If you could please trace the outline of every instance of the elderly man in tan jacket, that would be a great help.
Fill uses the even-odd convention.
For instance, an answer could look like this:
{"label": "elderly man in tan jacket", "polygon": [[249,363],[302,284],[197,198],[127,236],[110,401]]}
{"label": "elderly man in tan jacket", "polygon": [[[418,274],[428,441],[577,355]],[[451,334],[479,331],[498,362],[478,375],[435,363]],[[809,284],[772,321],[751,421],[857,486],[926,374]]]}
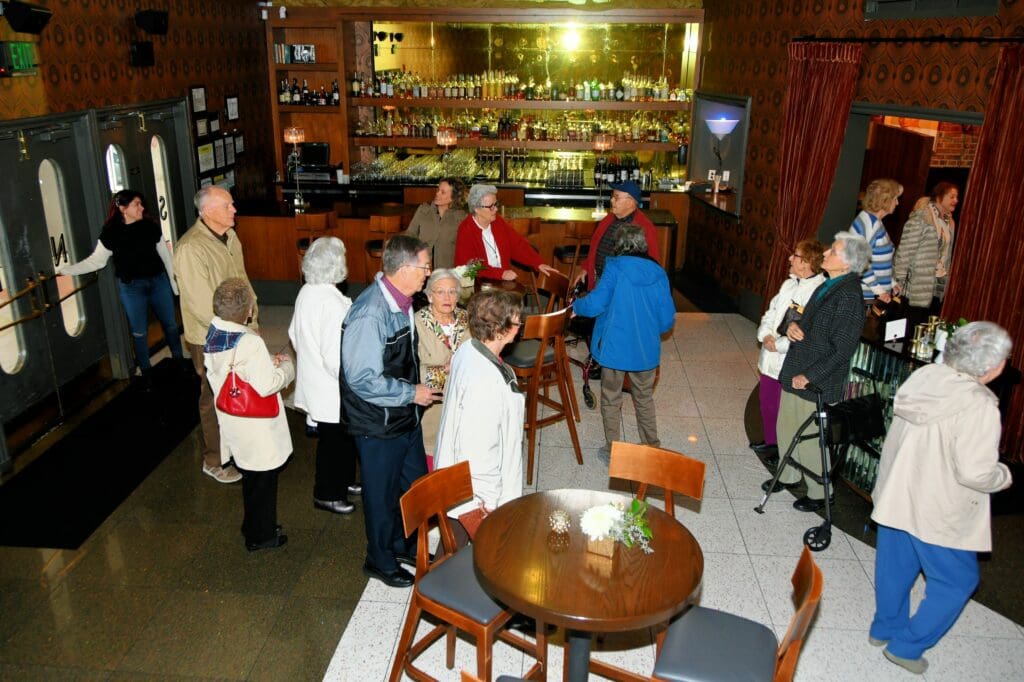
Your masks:
{"label": "elderly man in tan jacket", "polygon": [[[220,283],[235,276],[249,282],[245,269],[241,244],[234,230],[236,212],[230,192],[215,186],[201,188],[193,200],[200,217],[175,246],[174,269],[179,290],[184,330],[184,337],[189,349],[194,367],[201,379],[199,410],[204,443],[203,456],[203,472],[222,483],[233,483],[241,479],[241,475],[233,465],[221,466],[220,437],[212,390],[205,374],[203,351],[210,324],[213,318],[213,294]],[[257,311],[255,307],[250,328],[257,330]]]}
{"label": "elderly man in tan jacket", "polygon": [[[958,330],[946,344],[944,364],[928,365],[914,372],[895,394],[893,421],[883,447],[878,479],[873,492],[874,508],[872,518],[879,525],[875,568],[876,610],[869,634],[870,643],[886,647],[883,653],[890,661],[920,675],[928,666],[922,652],[936,644],[955,622],[980,580],[976,553],[991,551],[989,496],[1011,485],[1010,470],[997,460],[1001,429],[997,397],[985,385],[1002,373],[1012,344],[1006,331],[991,322],[974,322]],[[926,576],[926,595],[914,615],[910,616],[910,591],[920,571]]]}

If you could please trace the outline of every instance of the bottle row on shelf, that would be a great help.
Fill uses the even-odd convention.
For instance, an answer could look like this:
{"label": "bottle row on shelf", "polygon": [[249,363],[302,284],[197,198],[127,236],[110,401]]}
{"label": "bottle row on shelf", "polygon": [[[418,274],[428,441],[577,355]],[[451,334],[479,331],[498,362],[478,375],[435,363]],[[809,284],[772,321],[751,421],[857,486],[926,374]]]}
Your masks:
{"label": "bottle row on shelf", "polygon": [[396,109],[377,116],[375,120],[360,121],[356,131],[356,136],[434,138],[440,128],[451,128],[459,139],[487,140],[590,142],[598,134],[608,135],[621,143],[658,142],[686,143],[689,136],[689,123],[672,116],[667,112],[636,112],[630,118],[598,117],[577,118],[569,112],[550,112],[546,114],[488,113],[467,113],[446,118],[432,111],[406,110],[404,117],[401,110]]}
{"label": "bottle row on shelf", "polygon": [[320,84],[319,89],[314,85],[311,89],[307,79],[303,79],[301,87],[295,77],[289,86],[288,79],[281,79],[278,85],[278,101],[280,105],[303,106],[340,106],[340,94],[339,85],[336,79],[332,81],[330,90],[328,91],[326,84]]}
{"label": "bottle row on shelf", "polygon": [[435,99],[583,101],[626,101],[635,102],[672,101],[689,102],[693,91],[687,88],[670,86],[666,77],[644,76],[627,72],[617,81],[600,81],[596,78],[543,79],[521,78],[517,74],[491,70],[478,74],[456,74],[440,78],[429,78],[406,71],[404,67],[401,71],[397,70],[374,73],[354,73],[350,82],[350,94],[354,97],[422,98]]}

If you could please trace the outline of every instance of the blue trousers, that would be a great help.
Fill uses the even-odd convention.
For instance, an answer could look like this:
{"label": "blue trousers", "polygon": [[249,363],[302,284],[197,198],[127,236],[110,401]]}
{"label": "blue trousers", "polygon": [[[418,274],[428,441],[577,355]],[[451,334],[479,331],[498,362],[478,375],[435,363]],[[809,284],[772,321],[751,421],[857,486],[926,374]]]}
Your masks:
{"label": "blue trousers", "polygon": [[[875,568],[876,612],[870,630],[871,637],[888,641],[888,652],[903,658],[918,659],[929,648],[935,645],[955,622],[978,585],[979,575],[976,552],[949,548],[923,542],[907,532],[879,525]],[[914,615],[910,616],[910,591],[919,573],[923,571],[926,579],[926,594]]]}
{"label": "blue trousers", "polygon": [[402,495],[407,491],[414,481],[427,473],[421,427],[417,426],[414,431],[388,439],[363,436],[357,436],[355,440],[362,474],[364,518],[367,540],[367,558],[370,564],[385,573],[398,569],[395,553],[415,554],[416,533],[405,538],[399,502]]}
{"label": "blue trousers", "polygon": [[127,316],[134,345],[137,364],[143,370],[150,369],[148,338],[148,309],[151,305],[160,322],[172,356],[179,359],[183,357],[179,328],[176,320],[172,289],[165,272],[153,277],[134,279],[130,282],[118,281],[119,294]]}

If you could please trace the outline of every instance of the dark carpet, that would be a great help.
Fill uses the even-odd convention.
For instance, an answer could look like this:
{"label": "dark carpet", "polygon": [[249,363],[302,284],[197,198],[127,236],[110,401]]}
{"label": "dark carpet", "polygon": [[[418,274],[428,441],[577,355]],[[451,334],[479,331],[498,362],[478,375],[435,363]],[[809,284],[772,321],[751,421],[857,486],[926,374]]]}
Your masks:
{"label": "dark carpet", "polygon": [[171,359],[166,359],[153,368],[152,386],[148,391],[138,377],[120,394],[87,419],[0,489],[0,545],[76,549],[91,534],[198,424],[198,378],[189,365],[187,370]]}
{"label": "dark carpet", "polygon": [[[993,553],[979,553],[980,585],[973,599],[1017,623],[1024,623],[1024,582],[1019,578],[1024,570],[1024,556],[1019,549],[1024,546],[1024,466],[1009,463],[1014,479],[1014,486],[991,496]],[[876,528],[870,517],[872,509],[871,503],[855,493],[842,482],[835,486],[836,503],[832,508],[833,524],[848,534],[872,546],[876,547]],[[745,426],[751,442],[762,440],[762,429],[756,386],[745,408]],[[772,508],[792,504],[792,497],[799,497],[805,493],[802,486],[791,493],[773,494],[765,513],[772,513]],[[769,479],[775,470],[765,463],[765,479]],[[822,520],[809,515],[808,527],[818,524]],[[823,517],[823,511],[817,515]],[[758,456],[751,452],[751,457]]]}

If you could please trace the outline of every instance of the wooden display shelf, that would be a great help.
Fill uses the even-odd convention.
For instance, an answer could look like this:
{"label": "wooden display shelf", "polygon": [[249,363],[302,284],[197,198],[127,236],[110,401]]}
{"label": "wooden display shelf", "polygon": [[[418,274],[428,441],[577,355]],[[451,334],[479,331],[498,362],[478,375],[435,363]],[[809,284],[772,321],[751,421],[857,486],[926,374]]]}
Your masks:
{"label": "wooden display shelf", "polygon": [[531,110],[578,111],[588,110],[601,111],[690,111],[690,102],[669,101],[634,102],[630,101],[566,101],[499,99],[487,100],[475,99],[421,98],[348,97],[348,102],[350,106],[412,108]]}
{"label": "wooden display shelf", "polygon": [[288,113],[293,114],[307,113],[312,114],[338,114],[341,107],[332,105],[322,106],[288,105],[278,104],[278,112],[282,114]]}
{"label": "wooden display shelf", "polygon": [[[593,144],[589,141],[561,141],[470,139],[460,138],[457,145],[452,146],[452,149],[462,148],[481,149],[525,149],[559,151],[593,151]],[[357,146],[377,147],[440,148],[434,138],[361,136],[351,138],[353,144]],[[676,143],[648,142],[616,142],[615,151],[653,151],[674,152],[678,149]]]}
{"label": "wooden display shelf", "polygon": [[292,71],[329,72],[338,72],[338,64],[333,62],[331,63],[286,63],[274,62],[274,69],[277,71]]}

